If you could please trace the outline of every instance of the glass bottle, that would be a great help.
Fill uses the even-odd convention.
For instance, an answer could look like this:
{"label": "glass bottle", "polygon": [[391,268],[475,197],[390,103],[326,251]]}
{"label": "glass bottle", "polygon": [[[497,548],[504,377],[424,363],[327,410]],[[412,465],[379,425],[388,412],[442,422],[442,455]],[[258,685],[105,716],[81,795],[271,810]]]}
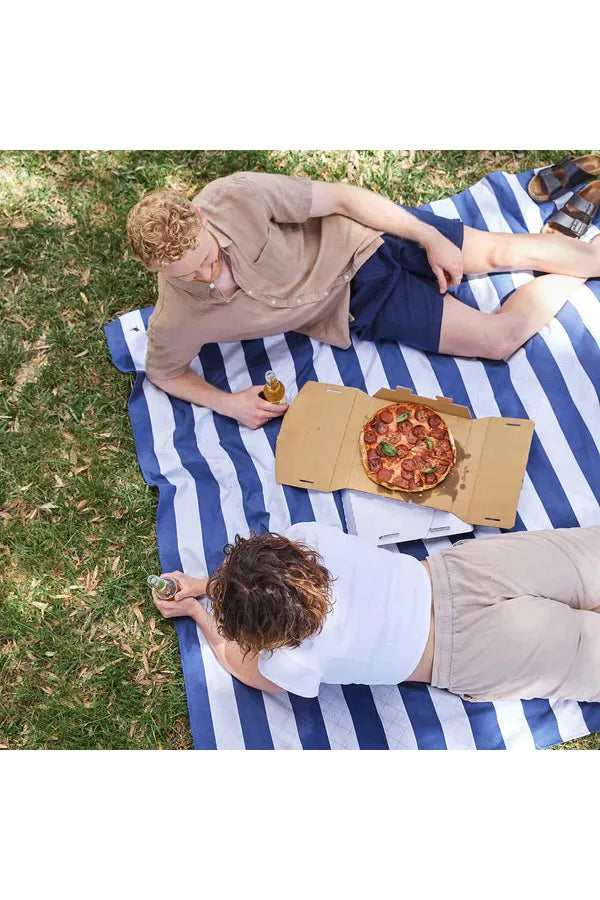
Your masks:
{"label": "glass bottle", "polygon": [[275,374],[271,369],[265,373],[265,385],[263,391],[265,400],[274,404],[285,404],[285,387],[277,378]]}
{"label": "glass bottle", "polygon": [[160,600],[171,600],[179,589],[179,584],[175,579],[169,576],[161,576],[151,575],[147,578],[147,582],[150,587],[154,589]]}

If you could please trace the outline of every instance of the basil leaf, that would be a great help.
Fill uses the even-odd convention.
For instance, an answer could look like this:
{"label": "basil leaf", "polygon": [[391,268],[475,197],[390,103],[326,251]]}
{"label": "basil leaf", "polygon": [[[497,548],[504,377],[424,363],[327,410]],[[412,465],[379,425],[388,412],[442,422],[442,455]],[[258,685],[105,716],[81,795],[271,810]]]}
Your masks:
{"label": "basil leaf", "polygon": [[409,418],[410,414],[411,413],[407,411],[402,414],[396,418],[396,422],[398,423],[404,421]]}
{"label": "basil leaf", "polygon": [[430,438],[426,438],[426,444],[429,449],[432,449],[433,447],[433,442]]}
{"label": "basil leaf", "polygon": [[432,467],[422,470],[422,474],[432,474],[436,472],[437,468],[437,465],[436,467]]}
{"label": "basil leaf", "polygon": [[393,457],[397,456],[397,451],[396,447],[384,441],[381,441],[380,445],[382,452],[387,456]]}

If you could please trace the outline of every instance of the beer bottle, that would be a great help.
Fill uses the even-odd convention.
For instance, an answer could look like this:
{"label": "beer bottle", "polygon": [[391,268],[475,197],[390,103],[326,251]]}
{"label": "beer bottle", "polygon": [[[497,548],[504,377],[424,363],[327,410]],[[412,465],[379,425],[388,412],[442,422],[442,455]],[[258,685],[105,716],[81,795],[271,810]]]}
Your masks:
{"label": "beer bottle", "polygon": [[174,578],[167,576],[160,576],[152,575],[147,578],[147,582],[150,587],[154,589],[160,600],[171,600],[179,589],[179,584]]}
{"label": "beer bottle", "polygon": [[271,369],[265,373],[265,385],[263,391],[265,400],[271,403],[279,405],[286,403],[285,394],[285,387],[277,378],[275,374]]}

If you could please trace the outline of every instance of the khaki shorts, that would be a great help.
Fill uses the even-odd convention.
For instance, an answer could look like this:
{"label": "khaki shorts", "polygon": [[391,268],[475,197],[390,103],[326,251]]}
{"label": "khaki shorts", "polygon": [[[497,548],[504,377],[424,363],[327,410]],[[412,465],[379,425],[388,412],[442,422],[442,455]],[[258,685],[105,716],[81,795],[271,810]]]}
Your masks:
{"label": "khaki shorts", "polygon": [[457,542],[452,548],[428,558],[433,586],[435,621],[435,643],[432,684],[475,701],[546,698],[600,701],[600,526],[517,533]]}

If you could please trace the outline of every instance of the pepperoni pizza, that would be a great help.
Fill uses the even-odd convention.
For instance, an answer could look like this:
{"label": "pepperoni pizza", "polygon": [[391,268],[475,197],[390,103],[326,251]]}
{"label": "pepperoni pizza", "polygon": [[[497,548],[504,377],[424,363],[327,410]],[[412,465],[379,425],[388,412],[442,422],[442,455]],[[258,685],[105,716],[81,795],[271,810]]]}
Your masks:
{"label": "pepperoni pizza", "polygon": [[360,448],[363,465],[367,475],[374,482],[392,490],[415,492],[432,489],[446,477],[456,462],[456,449],[452,434],[441,416],[426,405],[405,401],[392,404],[381,409],[367,421],[360,434]]}

